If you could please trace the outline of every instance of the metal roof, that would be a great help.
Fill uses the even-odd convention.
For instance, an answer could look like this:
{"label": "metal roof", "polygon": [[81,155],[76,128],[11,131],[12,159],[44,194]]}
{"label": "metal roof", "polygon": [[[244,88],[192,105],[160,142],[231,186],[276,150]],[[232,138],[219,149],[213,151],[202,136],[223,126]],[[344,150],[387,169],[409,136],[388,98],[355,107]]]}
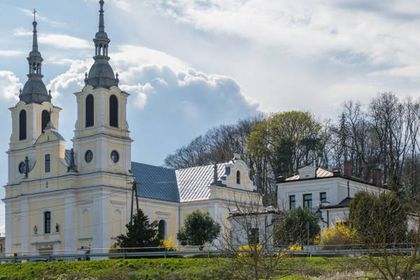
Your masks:
{"label": "metal roof", "polygon": [[[184,169],[176,170],[176,175],[180,194],[181,202],[187,202],[194,201],[205,200],[210,198],[210,186],[214,181],[214,165],[206,165],[208,166],[193,167]],[[226,168],[227,162],[222,164],[217,164],[217,169],[218,181],[226,172]]]}
{"label": "metal roof", "polygon": [[[173,202],[187,202],[205,200],[210,198],[210,186],[214,181],[214,165],[195,167],[177,170],[169,168],[155,166],[134,162],[132,162],[132,172],[136,179],[138,186],[138,196],[140,197]],[[219,184],[224,175],[226,175],[228,163],[216,165]]]}
{"label": "metal roof", "polygon": [[132,162],[132,172],[136,179],[137,183],[137,190],[139,198],[140,197],[173,202],[179,202],[180,200],[175,172],[175,170],[167,168],[149,165],[140,163]]}

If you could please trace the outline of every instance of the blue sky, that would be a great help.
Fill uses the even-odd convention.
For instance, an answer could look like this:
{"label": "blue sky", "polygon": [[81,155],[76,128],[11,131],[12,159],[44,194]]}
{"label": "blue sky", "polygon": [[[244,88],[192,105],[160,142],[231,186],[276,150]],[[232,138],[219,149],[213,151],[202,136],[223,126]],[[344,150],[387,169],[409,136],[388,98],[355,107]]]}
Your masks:
{"label": "blue sky", "polygon": [[[239,119],[254,115],[258,112],[274,112],[297,109],[311,111],[321,119],[335,118],[344,100],[355,99],[365,103],[379,92],[392,91],[403,97],[419,98],[420,78],[420,0],[389,1],[329,0],[107,0],[106,5],[106,29],[112,41],[110,46],[111,64],[120,73],[121,87],[131,93],[128,117],[133,140],[133,160],[161,165],[165,156],[215,125],[234,122]],[[97,29],[98,0],[0,0],[0,116],[1,120],[0,151],[7,151],[10,132],[10,115],[7,109],[15,104],[18,90],[26,81],[27,64],[26,57],[31,47],[32,9],[36,8],[39,13],[40,50],[45,60],[43,67],[44,81],[52,91],[55,104],[63,108],[60,119],[60,130],[70,146],[75,120],[76,101],[72,93],[82,89],[84,74],[92,63],[93,49],[92,39]],[[0,184],[7,182],[7,158],[5,153],[0,153]]]}

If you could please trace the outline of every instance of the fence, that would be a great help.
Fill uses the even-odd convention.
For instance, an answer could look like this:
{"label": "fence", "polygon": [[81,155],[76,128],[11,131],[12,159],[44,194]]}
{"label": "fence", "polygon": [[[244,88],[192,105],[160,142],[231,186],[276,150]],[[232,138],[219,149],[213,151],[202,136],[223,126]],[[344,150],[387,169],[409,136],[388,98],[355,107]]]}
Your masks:
{"label": "fence", "polygon": [[[0,262],[17,262],[50,261],[77,261],[114,258],[112,259],[137,258],[146,258],[203,257],[217,257],[232,256],[232,251],[218,250],[211,248],[200,249],[199,247],[179,248],[174,248],[170,250],[161,247],[153,248],[128,248],[118,249],[118,252],[109,253],[109,252],[104,253],[99,251],[105,251],[105,249],[92,249],[84,252],[76,253],[57,252],[51,255],[35,255],[30,253],[11,256],[0,257]],[[335,245],[334,248],[328,248],[317,246],[308,246],[301,249],[303,250],[290,250],[285,247],[278,247],[266,251],[267,255],[285,254],[304,257],[321,256],[331,257],[336,256],[361,256],[371,254],[397,254],[402,255],[415,254],[419,254],[418,248],[411,247],[406,245],[405,247],[393,248],[380,247],[374,248],[363,248],[359,246],[354,246],[353,248],[341,249]],[[235,251],[235,253],[247,254],[251,252],[247,250]]]}

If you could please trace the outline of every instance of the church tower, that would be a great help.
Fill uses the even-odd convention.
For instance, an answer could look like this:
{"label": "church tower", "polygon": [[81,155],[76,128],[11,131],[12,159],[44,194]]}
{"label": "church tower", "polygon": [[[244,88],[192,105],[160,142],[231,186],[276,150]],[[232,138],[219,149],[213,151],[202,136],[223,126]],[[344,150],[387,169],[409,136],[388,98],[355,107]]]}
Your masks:
{"label": "church tower", "polygon": [[38,47],[37,28],[37,23],[34,10],[33,33],[33,38],[32,49],[27,59],[29,66],[28,79],[19,95],[20,100],[15,107],[10,108],[12,116],[12,134],[10,138],[9,161],[9,183],[16,183],[22,178],[28,175],[28,173],[35,161],[34,144],[41,134],[46,131],[47,125],[58,129],[59,116],[60,108],[54,106],[51,101],[51,94],[47,90],[42,78],[42,65],[43,59]]}
{"label": "church tower", "polygon": [[80,185],[80,190],[85,193],[80,195],[92,196],[93,204],[90,208],[89,221],[90,227],[93,231],[89,231],[92,237],[91,248],[108,248],[113,244],[112,240],[124,230],[124,226],[128,221],[127,205],[129,205],[133,177],[130,172],[131,168],[131,145],[132,141],[129,134],[126,111],[128,94],[119,88],[118,74],[115,74],[109,62],[110,58],[108,53],[110,40],[105,30],[104,7],[104,1],[100,0],[99,29],[93,41],[95,49],[94,63],[85,78],[85,86],[81,92],[75,93],[77,100],[77,118],[73,140],[76,163]]}
{"label": "church tower", "polygon": [[118,88],[119,81],[118,74],[115,75],[113,70],[109,63],[110,58],[108,54],[110,39],[105,31],[104,14],[104,1],[100,0],[99,23],[99,29],[94,39],[95,50],[94,63],[89,72],[85,78],[85,88],[80,92],[76,93],[78,110],[74,141],[75,149],[77,156],[77,165],[80,173],[103,172],[108,172],[123,175],[128,175],[131,168],[131,140],[129,135],[126,111],[128,94]]}

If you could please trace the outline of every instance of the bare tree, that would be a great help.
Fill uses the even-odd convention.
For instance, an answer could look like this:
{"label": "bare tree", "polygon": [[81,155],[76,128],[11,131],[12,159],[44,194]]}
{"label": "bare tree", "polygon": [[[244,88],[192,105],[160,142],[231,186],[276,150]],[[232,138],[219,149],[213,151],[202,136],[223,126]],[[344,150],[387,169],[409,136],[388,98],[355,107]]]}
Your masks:
{"label": "bare tree", "polygon": [[287,256],[274,248],[274,221],[279,213],[272,207],[265,208],[261,207],[261,204],[255,201],[247,204],[236,203],[235,208],[230,209],[229,223],[225,228],[223,237],[222,248],[230,258],[231,262],[230,266],[234,272],[230,279],[239,279],[243,280],[250,279],[272,279],[282,273],[279,269],[281,263]]}

